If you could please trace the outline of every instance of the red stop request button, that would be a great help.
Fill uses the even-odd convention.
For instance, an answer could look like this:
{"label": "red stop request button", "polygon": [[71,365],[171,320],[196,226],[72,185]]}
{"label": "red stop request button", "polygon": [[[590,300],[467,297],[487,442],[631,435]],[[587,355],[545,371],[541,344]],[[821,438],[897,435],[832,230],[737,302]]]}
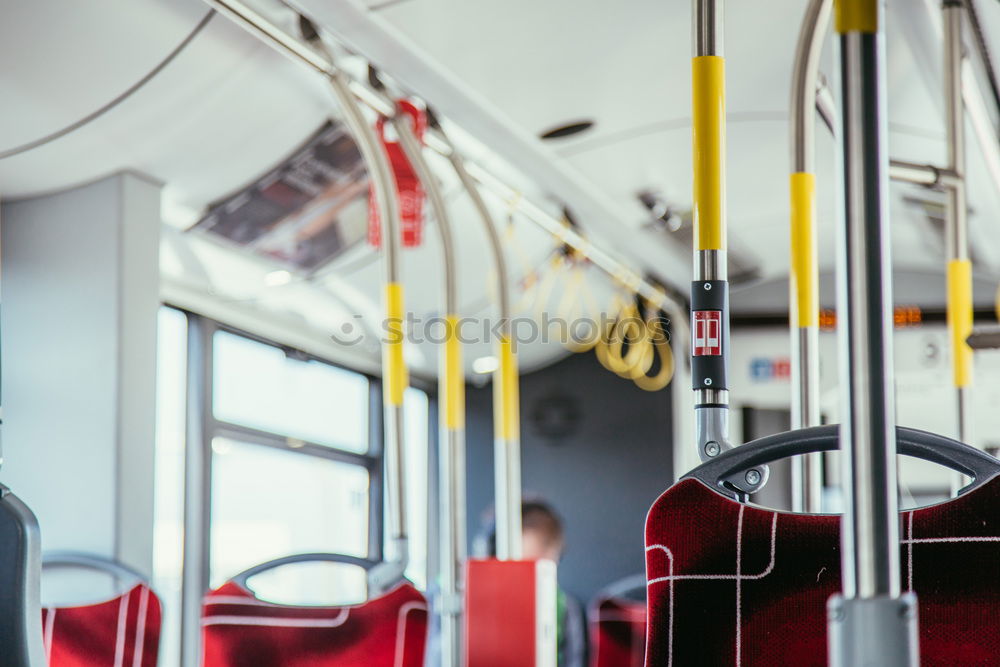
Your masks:
{"label": "red stop request button", "polygon": [[693,356],[720,356],[722,352],[722,312],[718,310],[693,311]]}

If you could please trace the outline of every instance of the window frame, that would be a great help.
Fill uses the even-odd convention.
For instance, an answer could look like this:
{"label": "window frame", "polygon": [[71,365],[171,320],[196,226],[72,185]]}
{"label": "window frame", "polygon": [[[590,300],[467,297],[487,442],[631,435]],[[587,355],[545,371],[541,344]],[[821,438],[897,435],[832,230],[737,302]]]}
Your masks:
{"label": "window frame", "polygon": [[[375,377],[232,326],[192,313],[188,313],[189,328],[195,318],[198,326],[203,330],[198,342],[204,348],[199,351],[202,361],[198,368],[203,375],[200,382],[204,390],[204,400],[201,441],[206,464],[205,473],[207,487],[203,512],[206,525],[211,526],[212,495],[211,490],[213,453],[211,445],[215,438],[226,438],[304,456],[309,456],[364,467],[369,474],[368,509],[368,559],[381,560],[383,547],[382,528],[382,496],[383,492],[382,467],[381,380]],[[245,338],[280,350],[288,357],[305,362],[316,362],[363,376],[368,380],[368,447],[366,453],[358,453],[218,419],[214,413],[214,355],[215,335],[219,331]],[[210,561],[211,543],[210,538],[206,541],[205,558]]]}
{"label": "window frame", "polygon": [[[349,367],[227,324],[170,303],[162,303],[162,307],[180,311],[187,319],[186,422],[184,477],[184,522],[181,617],[181,664],[197,664],[200,654],[201,606],[204,593],[209,590],[210,578],[213,439],[222,437],[292,453],[361,466],[367,470],[369,476],[368,507],[368,559],[382,561],[384,554],[384,462],[383,385],[381,377]],[[214,414],[214,334],[220,331],[240,336],[279,349],[295,359],[318,362],[365,377],[368,381],[368,452],[358,453],[217,419]],[[411,385],[428,396],[428,514],[427,575],[430,582],[436,567],[437,503],[437,398],[434,384],[411,377]]]}

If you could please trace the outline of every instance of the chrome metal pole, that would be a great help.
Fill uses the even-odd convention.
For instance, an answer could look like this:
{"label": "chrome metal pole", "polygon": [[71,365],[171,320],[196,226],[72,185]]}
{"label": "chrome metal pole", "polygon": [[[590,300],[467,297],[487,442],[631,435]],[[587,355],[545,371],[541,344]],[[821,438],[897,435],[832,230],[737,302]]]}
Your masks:
{"label": "chrome metal pole", "polygon": [[212,398],[214,381],[213,372],[213,327],[202,317],[188,318],[187,344],[185,442],[183,506],[183,547],[181,592],[180,667],[195,667],[201,664],[201,624],[203,600],[210,587],[212,444],[210,440],[213,430]]}
{"label": "chrome metal pole", "polygon": [[[702,244],[700,233],[696,233],[694,256],[694,281],[692,285],[692,311],[699,309],[696,303],[701,295],[711,294],[716,302],[706,306],[705,312],[722,314],[716,323],[719,353],[711,355],[720,368],[703,371],[698,368],[702,361],[696,352],[693,357],[694,377],[696,442],[701,460],[707,460],[732,447],[729,437],[728,404],[729,400],[725,366],[728,341],[728,292],[725,242],[724,93],[724,72],[700,74],[696,69],[694,77],[695,91],[693,107],[695,171],[695,209],[699,227],[709,228],[705,235],[719,237]],[[693,0],[693,61],[717,57],[722,64],[724,11],[723,0]],[[714,145],[702,148],[702,135],[717,134]],[[715,181],[700,187],[698,181]],[[696,326],[692,315],[692,327]]]}
{"label": "chrome metal pole", "polygon": [[463,394],[461,356],[450,357],[448,344],[457,344],[459,340],[450,341],[454,320],[449,319],[458,313],[457,261],[450,214],[436,177],[424,158],[421,145],[410,126],[409,117],[397,111],[392,122],[407,158],[426,192],[438,226],[442,249],[442,265],[444,269],[444,306],[448,339],[441,347],[438,381],[439,395],[439,468],[440,598],[437,606],[440,620],[441,662],[442,667],[459,667],[462,660],[462,564],[465,558],[465,439],[464,428],[457,412],[464,411],[464,403],[459,394]]}
{"label": "chrome metal pole", "polygon": [[889,176],[891,180],[910,183],[931,188],[950,189],[962,178],[949,168],[942,169],[932,165],[915,163],[894,159],[890,161]]}
{"label": "chrome metal pole", "polygon": [[842,594],[830,599],[830,665],[915,665],[918,661],[916,630],[916,601],[913,595],[900,596],[899,537],[897,503],[896,447],[893,413],[891,262],[887,202],[888,172],[883,34],[880,28],[881,3],[876,0],[836,0],[843,5],[838,8],[843,135],[845,216],[839,239],[838,299],[842,316],[838,332],[841,362],[843,419],[840,431],[843,467],[844,511],[842,522]]}
{"label": "chrome metal pole", "polygon": [[793,172],[815,172],[815,116],[817,104],[818,73],[824,38],[830,27],[833,0],[809,0],[799,35],[793,67],[790,118],[792,138],[791,159]]}
{"label": "chrome metal pole", "polygon": [[724,36],[724,0],[693,0],[694,19],[692,24],[693,34],[693,56],[724,56],[723,50]]}
{"label": "chrome metal pole", "polygon": [[[700,459],[706,461],[733,447],[729,437],[728,359],[730,342],[729,305],[729,289],[727,275],[725,140],[725,69],[723,53],[724,0],[692,0],[693,29],[692,82],[693,205],[694,216],[694,279],[691,285],[691,317],[692,339],[691,360],[695,415],[695,442]],[[767,466],[757,466],[731,482],[746,495],[757,490],[767,481]]]}
{"label": "chrome metal pole", "polygon": [[846,218],[843,293],[845,300],[842,341],[848,392],[842,436],[843,451],[848,453],[844,479],[850,484],[845,519],[845,591],[849,597],[896,596],[899,591],[898,533],[896,525],[896,486],[895,441],[891,419],[893,404],[891,318],[891,280],[885,185],[884,135],[880,130],[884,123],[880,40],[876,35],[851,32],[842,38]]}
{"label": "chrome metal pole", "polygon": [[[963,99],[962,71],[963,67],[963,23],[966,10],[961,1],[945,0],[942,7],[944,30],[944,85],[948,167],[956,176],[955,182],[948,190],[946,214],[946,241],[948,288],[948,326],[952,344],[952,359],[957,411],[958,439],[963,442],[969,442],[968,386],[971,380],[972,364],[972,351],[966,340],[972,328],[971,266],[968,243],[967,203],[965,178],[966,164],[965,107]],[[962,475],[952,474],[953,495],[964,485]]]}
{"label": "chrome metal pole", "polygon": [[[809,0],[800,33],[793,68],[793,79],[790,106],[793,215],[792,240],[793,290],[790,313],[790,333],[792,345],[792,429],[798,429],[820,425],[818,290],[819,273],[816,251],[815,193],[815,139],[818,71],[824,36],[829,31],[833,0]],[[815,453],[792,459],[792,505],[794,510],[814,513],[821,511],[823,483],[823,455]],[[800,312],[807,307],[811,312]]]}
{"label": "chrome metal pole", "polygon": [[[494,375],[494,419],[502,423],[496,424],[494,446],[496,531],[497,539],[497,558],[504,560],[518,560],[522,558],[521,483],[520,446],[516,368],[504,370],[503,348],[499,368]],[[484,225],[496,270],[498,309],[501,320],[500,335],[512,344],[512,316],[509,292],[509,274],[501,239],[494,220],[473,179],[467,170],[463,159],[452,149],[449,158],[459,178],[470,197]]]}
{"label": "chrome metal pole", "polygon": [[[405,503],[404,458],[404,422],[402,401],[392,387],[394,382],[405,381],[405,368],[396,368],[401,360],[392,358],[389,344],[383,344],[384,426],[384,462],[386,493],[385,523],[387,527],[390,550],[386,561],[389,566],[383,572],[372,572],[369,584],[376,588],[400,578],[408,562],[408,540]],[[387,288],[400,285],[399,250],[399,236],[400,222],[394,177],[386,156],[372,127],[366,119],[344,75],[337,69],[327,76],[343,114],[344,121],[355,140],[369,171],[383,228],[382,235],[384,277]],[[387,304],[387,328],[395,326],[388,320],[401,318],[403,313],[392,313],[392,307]],[[388,335],[401,335],[401,324],[397,323],[400,329]]]}

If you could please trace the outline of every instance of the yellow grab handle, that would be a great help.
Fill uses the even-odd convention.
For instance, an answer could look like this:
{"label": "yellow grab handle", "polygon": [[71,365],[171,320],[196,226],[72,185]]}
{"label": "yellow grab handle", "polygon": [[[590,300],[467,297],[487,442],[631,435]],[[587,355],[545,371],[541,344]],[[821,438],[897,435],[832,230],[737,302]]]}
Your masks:
{"label": "yellow grab handle", "polygon": [[966,341],[972,330],[973,322],[972,289],[972,272],[970,260],[950,260],[947,266],[947,287],[948,291],[947,320],[952,346],[954,383],[957,388],[967,387],[972,382],[973,352]]}
{"label": "yellow grab handle", "polygon": [[501,337],[499,344],[499,365],[494,377],[494,382],[499,383],[494,392],[495,402],[494,408],[495,416],[495,434],[498,439],[509,440],[517,440],[520,435],[518,369],[512,341],[507,337]]}
{"label": "yellow grab handle", "polygon": [[815,174],[799,171],[790,175],[791,209],[791,260],[790,285],[794,310],[792,323],[799,328],[819,326],[818,280],[815,212]]}
{"label": "yellow grab handle", "polygon": [[464,428],[465,420],[465,388],[462,361],[461,345],[458,333],[459,318],[455,315],[449,315],[445,317],[446,329],[444,367],[443,371],[445,378],[444,390],[445,425],[448,430],[458,430]]}
{"label": "yellow grab handle", "polygon": [[836,32],[842,34],[850,32],[875,33],[878,31],[878,0],[835,0],[835,20]]}
{"label": "yellow grab handle", "polygon": [[405,337],[404,326],[403,286],[398,283],[387,283],[385,289],[386,331],[387,336],[383,351],[384,375],[384,394],[385,400],[389,405],[396,406],[402,405],[404,393],[408,383],[408,375],[404,359],[403,349]]}
{"label": "yellow grab handle", "polygon": [[725,220],[726,208],[724,195],[725,177],[725,62],[722,56],[700,56],[692,59],[693,104],[692,114],[694,203],[693,212],[696,250],[726,250]]}

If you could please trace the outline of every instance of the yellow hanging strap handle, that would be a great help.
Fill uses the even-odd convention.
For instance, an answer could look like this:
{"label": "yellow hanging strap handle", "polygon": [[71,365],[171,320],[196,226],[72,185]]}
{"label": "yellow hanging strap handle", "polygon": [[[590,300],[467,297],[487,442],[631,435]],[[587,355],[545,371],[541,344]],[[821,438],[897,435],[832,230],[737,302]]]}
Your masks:
{"label": "yellow hanging strap handle", "polygon": [[459,316],[451,314],[445,317],[446,332],[445,345],[444,367],[443,371],[445,378],[444,388],[445,422],[446,428],[453,431],[463,429],[465,424],[465,389],[461,345],[459,337]]}
{"label": "yellow hanging strap handle", "polygon": [[519,439],[520,432],[518,371],[513,342],[509,336],[501,336],[499,343],[499,364],[493,381],[499,383],[499,391],[494,392],[495,402],[494,410],[497,417],[495,421],[495,438],[509,441]]}
{"label": "yellow hanging strap handle", "polygon": [[817,251],[816,238],[815,175],[807,172],[791,173],[790,182],[791,204],[791,280],[792,300],[794,311],[792,321],[794,325],[800,328],[819,327]]}
{"label": "yellow hanging strap handle", "polygon": [[725,59],[721,56],[696,56],[692,60],[693,102],[693,155],[695,250],[725,250],[726,246],[724,189],[725,185]]}
{"label": "yellow hanging strap handle", "polygon": [[533,292],[533,317],[540,322],[548,308],[556,283],[561,280],[564,260],[562,254],[556,253],[547,261],[548,266],[535,285]]}
{"label": "yellow hanging strap handle", "polygon": [[[623,310],[614,330],[614,336],[609,346],[609,351],[612,357],[617,360],[622,369],[618,374],[625,378],[633,378],[648,372],[653,362],[653,349],[647,334],[646,323],[641,315],[633,297]],[[624,355],[620,351],[627,342],[628,348]]]}
{"label": "yellow hanging strap handle", "polygon": [[951,260],[947,266],[947,287],[948,293],[947,320],[952,346],[954,383],[957,388],[967,387],[972,382],[973,351],[966,341],[972,331],[973,321],[972,286],[972,277],[971,262],[967,260]]}
{"label": "yellow hanging strap handle", "polygon": [[[652,392],[661,390],[669,384],[673,378],[675,369],[673,351],[668,337],[663,328],[663,323],[656,308],[650,308],[647,313],[645,324],[648,339],[650,343],[649,352],[651,358],[650,365],[645,372],[632,377],[634,383],[641,389]],[[654,352],[659,356],[659,370],[652,376],[648,375],[648,371],[652,364],[652,356]]]}
{"label": "yellow hanging strap handle", "polygon": [[623,297],[617,293],[609,312],[614,318],[600,333],[600,338],[595,347],[595,353],[600,363],[608,370],[622,376],[626,376],[629,370],[621,356],[621,344],[620,337],[625,334],[623,320],[628,317],[627,310],[631,299],[631,295]]}
{"label": "yellow hanging strap handle", "polygon": [[392,406],[399,406],[403,404],[403,397],[408,384],[408,374],[404,359],[404,342],[405,338],[404,327],[403,289],[402,284],[391,282],[386,284],[385,295],[386,329],[387,339],[384,348],[385,385],[384,396],[387,403]]}
{"label": "yellow hanging strap handle", "polygon": [[575,353],[581,353],[586,352],[594,348],[604,335],[596,324],[581,337],[577,325],[579,321],[593,322],[598,315],[599,307],[593,295],[586,285],[586,270],[582,264],[576,263],[572,268],[573,276],[571,283],[579,294],[568,304],[569,289],[561,302],[559,315],[567,324],[568,339],[564,347]]}

